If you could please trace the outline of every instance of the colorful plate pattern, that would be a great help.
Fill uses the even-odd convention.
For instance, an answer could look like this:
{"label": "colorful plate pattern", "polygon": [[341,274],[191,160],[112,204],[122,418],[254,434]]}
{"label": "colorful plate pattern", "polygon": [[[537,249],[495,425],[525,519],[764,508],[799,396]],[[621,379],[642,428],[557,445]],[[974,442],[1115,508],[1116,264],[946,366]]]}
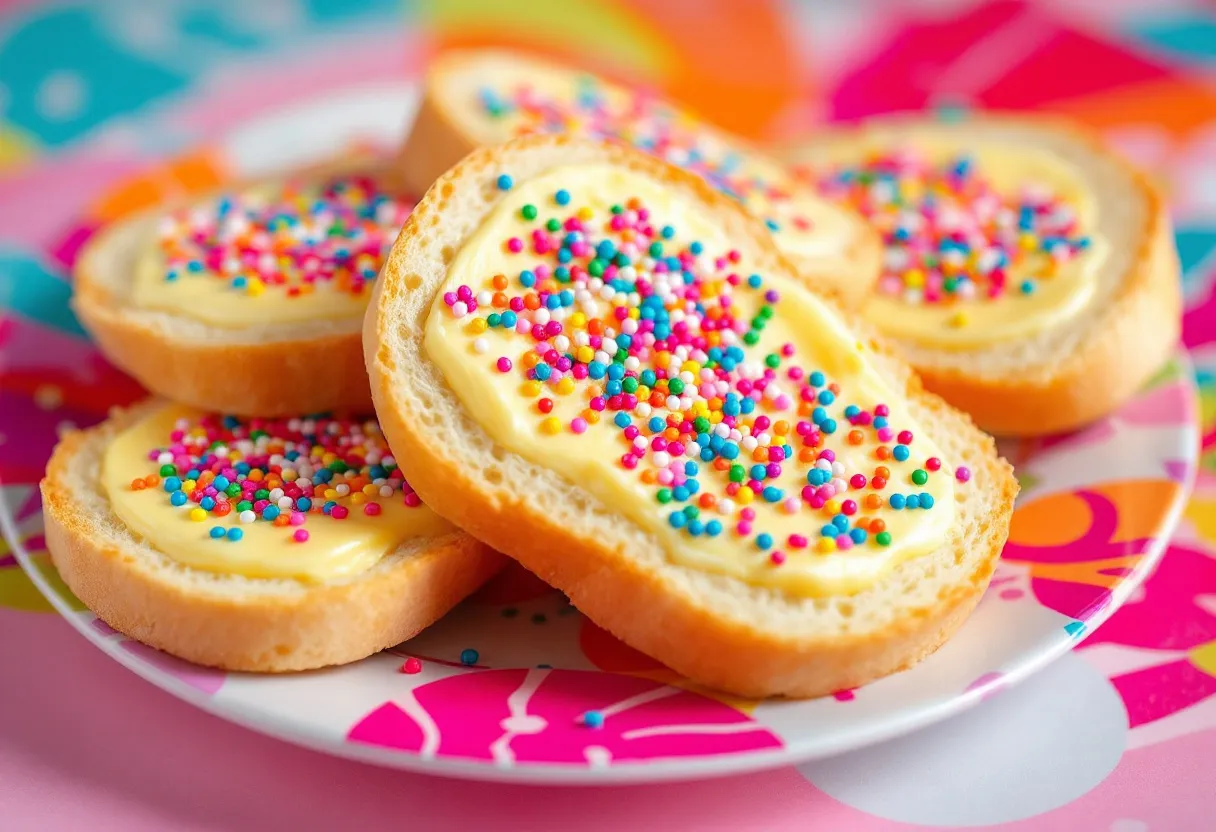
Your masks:
{"label": "colorful plate pattern", "polygon": [[[917,668],[863,688],[808,702],[742,702],[699,690],[597,628],[523,570],[509,571],[416,640],[348,667],[283,677],[227,674],[187,664],[122,637],[86,611],[57,578],[45,552],[36,487],[59,425],[100,421],[108,407],[140,398],[139,387],[101,360],[67,310],[65,276],[82,242],[101,224],[173,193],[187,193],[325,154],[353,143],[391,146],[414,105],[414,91],[406,85],[358,86],[242,121],[218,144],[142,171],[91,200],[78,222],[53,231],[40,258],[0,251],[14,279],[0,326],[0,463],[5,507],[0,519],[13,551],[0,564],[17,560],[66,620],[109,655],[163,689],[224,718],[313,748],[386,765],[484,779],[553,783],[640,782],[726,774],[802,762],[893,737],[957,712],[1044,666],[1098,626],[1136,590],[1160,559],[1194,477],[1199,442],[1196,398],[1187,358],[1178,356],[1120,413],[1075,435],[1005,446],[1024,487],[1003,561],[984,601],[956,638]],[[589,709],[607,715],[602,729],[584,728],[576,718]],[[422,671],[404,675],[402,665],[410,657],[421,659]],[[479,655],[473,667],[460,664],[461,652],[472,647]],[[291,137],[291,158],[283,156],[284,137]],[[11,603],[36,605],[40,599],[24,597]]]}

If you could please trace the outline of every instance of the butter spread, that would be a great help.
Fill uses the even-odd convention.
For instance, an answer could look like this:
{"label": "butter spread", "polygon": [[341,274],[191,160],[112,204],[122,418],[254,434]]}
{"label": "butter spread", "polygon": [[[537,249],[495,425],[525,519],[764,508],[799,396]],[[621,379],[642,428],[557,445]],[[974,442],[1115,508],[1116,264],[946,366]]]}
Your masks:
{"label": "butter spread", "polygon": [[864,590],[900,562],[941,547],[953,520],[956,482],[968,478],[966,468],[952,469],[875,367],[867,350],[826,306],[782,274],[755,274],[712,218],[686,195],[640,174],[605,165],[563,167],[516,184],[506,172],[496,180],[506,194],[457,253],[425,323],[424,348],[463,405],[497,444],[574,482],[656,537],[672,562],[806,597]]}

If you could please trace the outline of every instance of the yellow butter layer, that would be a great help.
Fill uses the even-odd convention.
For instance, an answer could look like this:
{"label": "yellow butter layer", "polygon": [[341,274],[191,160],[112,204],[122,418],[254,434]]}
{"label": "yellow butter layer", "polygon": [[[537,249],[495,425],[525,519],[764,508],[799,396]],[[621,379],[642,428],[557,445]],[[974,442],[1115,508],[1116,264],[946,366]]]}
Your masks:
{"label": "yellow butter layer", "polygon": [[824,268],[840,265],[857,236],[856,219],[796,181],[786,169],[735,138],[647,94],[632,91],[591,76],[523,62],[494,61],[491,67],[473,61],[450,75],[458,106],[452,114],[466,130],[488,142],[499,142],[526,133],[563,132],[595,138],[619,138],[704,177],[717,188],[739,199],[753,214],[767,222],[782,250],[799,257],[825,260]]}
{"label": "yellow butter layer", "polygon": [[163,216],[155,226],[151,225],[137,257],[130,302],[139,308],[170,313],[224,329],[242,329],[272,324],[358,320],[365,310],[373,281],[412,204],[385,194],[372,177],[354,172],[320,178],[282,179],[215,196]]}
{"label": "yellow butter layer", "polygon": [[[203,509],[189,496],[206,480],[189,481],[189,471],[179,471],[178,488],[165,488],[175,474],[158,475],[163,463],[149,457],[150,452],[172,456],[175,430],[196,437],[206,430],[201,412],[175,404],[157,409],[116,436],[106,449],[101,466],[101,484],[114,512],[124,525],[166,556],[193,569],[258,578],[284,578],[317,583],[354,576],[371,567],[406,540],[423,537],[440,537],[455,529],[426,506],[406,506],[398,475],[394,493],[383,495],[378,491],[393,478],[384,476],[371,497],[357,487],[356,494],[324,496],[338,484],[356,482],[350,468],[321,485],[318,473],[304,461],[286,462],[286,470],[300,470],[319,480],[310,503],[316,509],[300,512],[305,521],[298,525],[277,525],[263,518],[242,521],[236,507],[239,497],[230,498],[231,509],[225,515]],[[322,425],[332,441],[357,424],[363,447],[387,452],[374,422],[360,423],[331,420]],[[230,465],[259,458],[257,440],[233,439],[218,445]],[[322,510],[326,502],[343,508],[347,515],[340,520]],[[296,448],[273,436],[260,448]],[[183,506],[173,505],[174,490],[184,492]],[[262,473],[273,481],[276,476],[269,465]],[[368,514],[365,507],[374,501],[378,514]],[[286,423],[265,422],[260,425],[269,429]],[[308,537],[302,542],[294,536],[302,530]],[[212,537],[214,529],[223,530],[224,537]],[[312,458],[317,463],[327,458],[323,453]],[[282,455],[274,464],[284,471]],[[285,508],[279,512],[289,517],[293,510]],[[240,539],[231,540],[234,528]]]}
{"label": "yellow butter layer", "polygon": [[[674,563],[803,596],[852,593],[870,586],[900,562],[941,547],[954,518],[954,476],[937,447],[874,366],[874,358],[823,303],[779,274],[754,275],[713,219],[680,192],[637,174],[607,166],[563,167],[519,184],[500,178],[510,189],[456,255],[427,319],[423,346],[465,408],[497,444],[581,486],[656,538]],[[836,456],[830,478],[842,492],[817,507],[800,497],[823,450]],[[866,522],[865,543],[839,542],[823,528],[840,519],[849,531]],[[932,509],[896,510],[888,502],[896,492],[926,495]],[[704,349],[687,349],[670,339],[677,330],[703,333]],[[912,431],[907,460],[892,459],[898,431]],[[749,406],[735,391],[772,375],[764,395],[752,390]],[[678,440],[675,424],[688,426],[681,445],[656,451],[655,439]],[[886,405],[887,439],[880,442],[872,417]],[[884,465],[890,481],[876,489],[872,476]],[[846,484],[858,473],[868,479],[865,488]],[[922,470],[931,457],[941,464],[933,474]],[[759,464],[766,477],[747,486]],[[927,476],[923,485],[910,480],[917,469]],[[815,423],[816,443],[802,435]],[[787,454],[771,472],[772,454]],[[645,329],[661,317],[667,329]],[[844,516],[845,501],[855,503],[853,515]],[[712,328],[730,319],[730,332]],[[715,363],[712,349],[726,350]]]}
{"label": "yellow butter layer", "polygon": [[860,146],[838,147],[833,162],[845,169],[850,184],[842,186],[838,175],[825,189],[860,210],[886,238],[886,258],[877,291],[865,309],[866,316],[887,333],[931,347],[952,350],[966,350],[1031,337],[1047,329],[1065,325],[1085,308],[1095,293],[1110,243],[1098,233],[1101,210],[1075,168],[1043,150],[1004,144],[970,144],[919,135],[894,151]]}

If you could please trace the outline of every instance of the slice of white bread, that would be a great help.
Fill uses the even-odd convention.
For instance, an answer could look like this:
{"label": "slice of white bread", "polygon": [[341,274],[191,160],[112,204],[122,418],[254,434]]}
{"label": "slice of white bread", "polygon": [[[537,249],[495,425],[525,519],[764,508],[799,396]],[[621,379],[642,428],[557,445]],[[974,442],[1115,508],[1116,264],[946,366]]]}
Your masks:
{"label": "slice of white bread", "polygon": [[1010,466],[997,455],[994,443],[964,416],[922,389],[911,369],[859,327],[860,337],[872,343],[869,354],[892,389],[909,397],[912,415],[954,465],[970,466],[973,480],[958,492],[956,520],[940,550],[907,560],[870,588],[849,596],[803,599],[671,562],[657,539],[578,484],[497,445],[458,399],[423,347],[424,327],[451,260],[503,197],[494,179],[507,170],[519,184],[560,166],[610,164],[653,178],[664,190],[695,200],[726,233],[750,269],[795,280],[795,270],[776,249],[764,226],[700,179],[623,145],[591,142],[563,136],[533,136],[474,152],[437,182],[411,215],[378,281],[365,324],[366,356],[381,426],[413,486],[437,512],[514,559],[567,595],[584,614],[619,638],[699,683],[742,696],[814,696],[859,685],[913,664],[936,649],[962,624],[986,588],[1005,540],[1017,488]]}
{"label": "slice of white bread", "polygon": [[[822,292],[833,294],[844,306],[857,306],[868,294],[880,272],[881,240],[855,212],[819,200],[812,190],[803,187],[757,147],[661,100],[568,66],[523,53],[497,49],[445,51],[429,65],[425,78],[422,101],[398,162],[405,187],[414,194],[421,194],[441,175],[476,147],[501,143],[517,136],[507,121],[486,116],[481,108],[482,94],[488,88],[509,92],[522,87],[543,92],[550,91],[555,98],[568,87],[571,92],[580,81],[592,81],[596,95],[618,102],[645,102],[646,111],[680,136],[695,138],[698,148],[707,158],[722,159],[731,154],[752,158],[766,167],[765,180],[778,190],[815,202],[833,218],[833,228],[843,236],[839,250],[804,256],[786,250],[804,276]],[[657,134],[645,119],[620,119],[619,128],[642,140]],[[565,126],[574,135],[599,139],[588,125],[582,123]],[[660,154],[673,163],[684,149],[678,146]],[[786,232],[774,234],[781,246]]]}
{"label": "slice of white bread", "polygon": [[[182,315],[133,306],[130,296],[138,262],[161,217],[177,205],[165,205],[127,217],[102,229],[87,242],[75,266],[72,307],[107,359],[139,381],[148,390],[186,405],[245,416],[275,416],[336,410],[368,411],[371,403],[360,347],[360,317],[302,322],[272,322],[240,328],[221,328]],[[319,178],[350,173],[366,173],[396,190],[394,174],[382,161],[353,156],[284,175]],[[259,181],[225,187],[226,192],[258,185]],[[208,194],[188,199],[190,204],[206,199]]]}
{"label": "slice of white bread", "polygon": [[126,410],[116,410],[107,421],[91,429],[66,432],[56,448],[41,486],[47,543],[55,566],[70,590],[108,625],[132,638],[195,663],[236,671],[282,672],[349,663],[411,638],[480,586],[507,561],[487,547],[459,531],[441,538],[409,540],[362,574],[330,583],[312,584],[283,579],[256,579],[193,569],[178,562],[131,531],[114,513],[99,478],[105,446],[118,434],[162,404],[151,400]]}
{"label": "slice of white bread", "polygon": [[947,123],[912,116],[883,118],[848,127],[827,128],[780,153],[789,163],[821,170],[834,164],[862,162],[866,154],[883,149],[899,149],[920,140],[945,143],[963,150],[978,144],[1041,151],[1071,167],[1098,206],[1098,233],[1105,239],[1110,252],[1099,270],[1097,291],[1077,316],[1025,338],[957,352],[895,339],[895,348],[921,375],[926,387],[972,415],[978,425],[997,435],[1039,435],[1072,430],[1109,414],[1133,396],[1173,353],[1180,335],[1181,309],[1179,264],[1166,205],[1151,180],[1087,130],[1053,117],[978,115]]}

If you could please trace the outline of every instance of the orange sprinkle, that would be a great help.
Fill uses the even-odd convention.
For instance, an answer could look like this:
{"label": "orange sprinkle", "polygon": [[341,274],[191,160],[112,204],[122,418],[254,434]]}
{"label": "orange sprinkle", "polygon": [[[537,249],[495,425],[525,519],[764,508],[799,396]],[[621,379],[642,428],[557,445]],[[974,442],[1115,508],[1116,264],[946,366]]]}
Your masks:
{"label": "orange sprinkle", "polygon": [[534,293],[525,294],[523,301],[525,308],[532,310],[538,310],[540,306],[539,296]]}
{"label": "orange sprinkle", "polygon": [[264,477],[264,474],[261,469],[254,468],[247,474],[247,479],[256,482],[262,481]]}
{"label": "orange sprinkle", "polygon": [[670,427],[663,431],[663,435],[669,442],[677,440],[679,437],[679,432],[677,428],[673,427]]}
{"label": "orange sprinkle", "polygon": [[876,534],[886,530],[886,523],[880,518],[875,518],[870,525],[870,532]]}
{"label": "orange sprinkle", "polygon": [[722,457],[716,457],[713,464],[716,471],[725,471],[729,469],[731,465],[730,461]]}
{"label": "orange sprinkle", "polygon": [[155,474],[150,474],[144,478],[144,482],[147,487],[153,487],[157,486],[160,482],[160,477]]}
{"label": "orange sprinkle", "polygon": [[657,472],[653,469],[645,469],[640,476],[641,480],[644,484],[654,484],[657,480]]}
{"label": "orange sprinkle", "polygon": [[889,479],[890,475],[889,469],[885,466],[877,466],[874,472],[874,476],[881,477],[885,479]]}
{"label": "orange sprinkle", "polygon": [[879,495],[871,493],[867,495],[864,500],[864,507],[872,510],[882,508],[883,500]]}
{"label": "orange sprinkle", "polygon": [[508,286],[508,278],[503,274],[496,274],[492,279],[492,284],[493,288],[500,291],[505,290]]}
{"label": "orange sprinkle", "polygon": [[876,449],[875,454],[877,458],[884,461],[891,458],[891,449],[884,445],[885,446],[880,446]]}
{"label": "orange sprinkle", "polygon": [[860,445],[864,440],[864,436],[861,430],[851,430],[847,436],[848,442],[853,445]]}
{"label": "orange sprinkle", "polygon": [[492,297],[492,305],[496,308],[505,308],[510,304],[507,295],[503,292],[495,292]]}
{"label": "orange sprinkle", "polygon": [[815,461],[816,455],[816,451],[812,448],[808,447],[804,447],[800,449],[798,457],[799,461],[805,463],[811,463]]}
{"label": "orange sprinkle", "polygon": [[752,460],[755,462],[768,462],[768,448],[758,447],[752,451]]}
{"label": "orange sprinkle", "polygon": [[276,516],[273,522],[273,526],[279,527],[286,526],[290,521],[289,515],[285,514],[281,514]]}
{"label": "orange sprinkle", "polygon": [[131,489],[137,491],[144,490],[146,486],[145,481],[141,478],[137,478],[131,481]]}
{"label": "orange sprinkle", "polygon": [[711,509],[716,505],[717,501],[713,494],[704,491],[699,497],[699,506],[706,509]]}
{"label": "orange sprinkle", "polygon": [[786,436],[789,431],[789,423],[784,420],[778,420],[773,425],[773,431],[776,436]]}

